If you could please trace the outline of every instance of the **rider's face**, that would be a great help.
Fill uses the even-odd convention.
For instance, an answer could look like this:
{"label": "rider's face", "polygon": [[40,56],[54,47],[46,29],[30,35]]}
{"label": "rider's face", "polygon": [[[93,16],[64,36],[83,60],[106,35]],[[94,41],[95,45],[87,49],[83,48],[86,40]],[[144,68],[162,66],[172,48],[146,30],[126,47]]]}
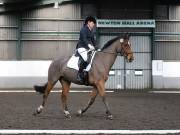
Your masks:
{"label": "rider's face", "polygon": [[91,30],[95,27],[95,23],[92,21],[88,21],[88,26],[90,29]]}

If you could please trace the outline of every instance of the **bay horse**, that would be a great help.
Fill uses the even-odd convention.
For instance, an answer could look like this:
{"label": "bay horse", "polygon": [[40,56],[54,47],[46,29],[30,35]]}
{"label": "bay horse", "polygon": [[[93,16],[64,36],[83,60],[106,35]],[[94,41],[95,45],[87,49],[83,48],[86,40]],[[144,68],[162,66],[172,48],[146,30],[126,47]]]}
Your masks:
{"label": "bay horse", "polygon": [[[87,111],[88,108],[94,103],[95,99],[98,94],[102,97],[102,100],[105,105],[106,111],[106,117],[109,119],[113,119],[113,117],[110,111],[108,103],[105,96],[105,82],[106,82],[108,78],[109,72],[116,59],[118,55],[119,52],[121,54],[120,55],[125,57],[125,58],[128,62],[132,62],[134,58],[133,54],[129,40],[129,36],[130,35],[126,34],[122,37],[117,37],[107,42],[101,50],[96,52],[90,71],[88,73],[89,78],[88,79],[89,85],[93,87],[93,89],[90,95],[90,100],[89,100],[87,105],[83,108],[78,111],[78,115],[80,116]],[[67,63],[69,59],[69,57],[65,57],[67,58],[61,58],[52,62],[50,65],[48,72],[48,82],[43,86],[39,86],[35,85],[34,88],[36,91],[43,94],[43,101],[41,105],[37,108],[34,114],[35,115],[40,114],[42,111],[44,107],[47,100],[49,94],[53,87],[57,82],[59,80],[62,86],[62,92],[61,96],[63,112],[64,112],[66,118],[71,118],[71,116],[68,110],[67,103],[67,95],[69,92],[71,82],[72,83],[83,85],[82,83],[78,82],[77,77],[77,75],[78,71],[67,67]]]}

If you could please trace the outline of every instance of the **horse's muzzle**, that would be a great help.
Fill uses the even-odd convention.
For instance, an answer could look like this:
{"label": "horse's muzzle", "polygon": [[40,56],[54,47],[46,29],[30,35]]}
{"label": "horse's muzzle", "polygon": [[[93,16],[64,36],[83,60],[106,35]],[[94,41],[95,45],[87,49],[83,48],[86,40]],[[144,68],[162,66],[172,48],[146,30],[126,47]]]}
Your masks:
{"label": "horse's muzzle", "polygon": [[128,62],[132,62],[134,59],[134,57],[132,57],[128,59],[127,58]]}

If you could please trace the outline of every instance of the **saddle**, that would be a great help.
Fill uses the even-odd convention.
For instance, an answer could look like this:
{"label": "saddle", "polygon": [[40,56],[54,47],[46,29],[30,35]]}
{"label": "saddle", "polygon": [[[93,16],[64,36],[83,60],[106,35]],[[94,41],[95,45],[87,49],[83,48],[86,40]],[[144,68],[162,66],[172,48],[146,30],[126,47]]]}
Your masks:
{"label": "saddle", "polygon": [[[84,62],[82,58],[78,52],[74,53],[76,54],[73,54],[67,63],[67,67],[73,69],[77,70],[78,71],[79,71],[80,65],[81,64]],[[86,84],[87,86],[88,82],[88,73],[91,68],[92,64],[96,51],[92,51],[88,53],[89,57],[88,55],[88,62],[87,62],[88,64],[84,70],[83,75],[84,84]]]}

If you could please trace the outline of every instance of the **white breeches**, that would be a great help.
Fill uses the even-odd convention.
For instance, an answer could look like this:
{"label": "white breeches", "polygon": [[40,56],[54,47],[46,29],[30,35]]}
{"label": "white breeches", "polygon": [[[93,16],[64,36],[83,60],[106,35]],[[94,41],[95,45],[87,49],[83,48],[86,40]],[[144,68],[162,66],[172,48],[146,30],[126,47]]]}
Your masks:
{"label": "white breeches", "polygon": [[79,54],[80,54],[83,59],[83,60],[87,62],[88,56],[87,58],[88,52],[89,51],[84,48],[78,48],[77,50]]}

